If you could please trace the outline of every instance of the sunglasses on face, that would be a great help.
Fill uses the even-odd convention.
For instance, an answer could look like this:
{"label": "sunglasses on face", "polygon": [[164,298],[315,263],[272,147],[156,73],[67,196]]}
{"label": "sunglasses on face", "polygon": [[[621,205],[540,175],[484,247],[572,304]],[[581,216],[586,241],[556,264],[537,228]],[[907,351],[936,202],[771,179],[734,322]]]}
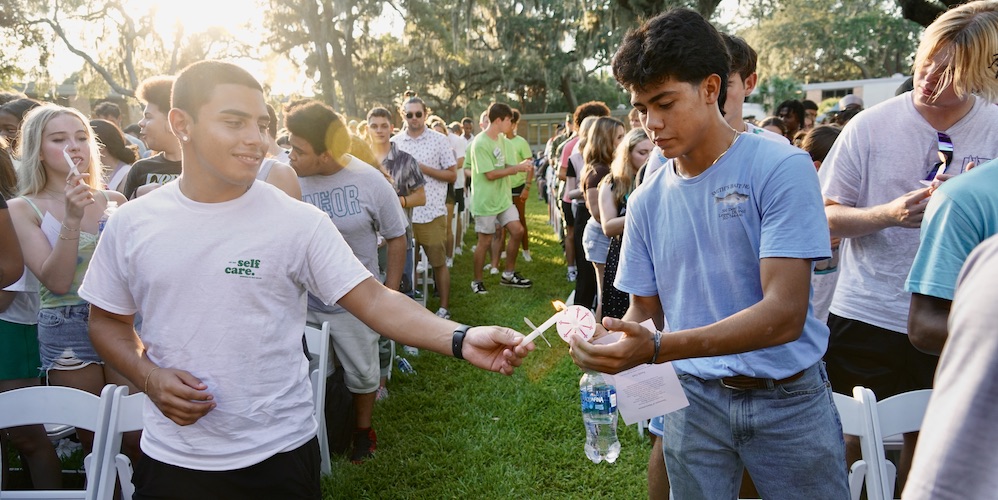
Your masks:
{"label": "sunglasses on face", "polygon": [[954,148],[951,137],[942,132],[937,132],[938,153],[940,161],[936,163],[930,168],[925,177],[921,182],[926,185],[931,185],[931,182],[939,175],[945,173],[948,167],[952,164]]}
{"label": "sunglasses on face", "polygon": [[416,113],[409,112],[405,114],[405,118],[407,119],[411,119],[414,117],[418,119],[422,118],[423,116],[423,112],[421,111],[414,112]]}

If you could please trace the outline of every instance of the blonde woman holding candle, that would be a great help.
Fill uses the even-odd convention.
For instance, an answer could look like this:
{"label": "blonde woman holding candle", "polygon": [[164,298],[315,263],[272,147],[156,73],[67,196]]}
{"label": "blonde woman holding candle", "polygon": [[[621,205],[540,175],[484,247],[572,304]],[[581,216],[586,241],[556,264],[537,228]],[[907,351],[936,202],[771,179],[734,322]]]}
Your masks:
{"label": "blonde woman holding candle", "polygon": [[[117,192],[100,190],[101,172],[99,147],[86,118],[78,110],[52,105],[43,105],[32,110],[25,116],[18,148],[22,164],[19,181],[19,197],[9,201],[10,210],[27,267],[39,279],[41,308],[38,315],[38,336],[42,367],[51,385],[69,386],[98,395],[106,382],[123,384],[127,382],[106,367],[91,345],[88,335],[89,304],[78,296],[77,292],[97,243],[98,222],[110,201],[124,204],[125,198]],[[91,451],[93,436],[91,432],[77,431],[86,452]]]}

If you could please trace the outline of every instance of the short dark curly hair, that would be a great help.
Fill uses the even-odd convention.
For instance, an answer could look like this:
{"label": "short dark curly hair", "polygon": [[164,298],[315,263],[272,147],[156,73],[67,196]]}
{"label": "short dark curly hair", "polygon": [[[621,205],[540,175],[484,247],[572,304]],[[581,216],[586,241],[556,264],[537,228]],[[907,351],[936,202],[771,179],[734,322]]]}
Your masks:
{"label": "short dark curly hair", "polygon": [[609,108],[604,102],[598,101],[589,101],[578,106],[575,110],[572,119],[577,130],[580,127],[582,122],[586,117],[593,116],[599,117],[610,116],[611,112]]}
{"label": "short dark curly hair", "polygon": [[612,60],[612,68],[615,79],[628,91],[643,90],[670,80],[697,85],[712,74],[718,75],[721,81],[718,104],[722,108],[726,97],[726,87],[731,64],[725,43],[718,31],[698,13],[689,9],[682,8],[667,11],[651,19],[638,28],[628,32]]}

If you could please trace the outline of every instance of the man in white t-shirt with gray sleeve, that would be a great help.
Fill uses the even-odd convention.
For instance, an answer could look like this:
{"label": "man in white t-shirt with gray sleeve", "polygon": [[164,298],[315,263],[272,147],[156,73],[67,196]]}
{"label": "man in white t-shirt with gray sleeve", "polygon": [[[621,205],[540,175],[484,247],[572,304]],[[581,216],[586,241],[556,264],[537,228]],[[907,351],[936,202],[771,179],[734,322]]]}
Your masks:
{"label": "man in white t-shirt with gray sleeve", "polygon": [[[379,276],[378,236],[385,238],[387,249],[386,287],[398,291],[405,260],[407,219],[393,187],[378,169],[348,154],[350,142],[346,124],[331,108],[318,101],[309,100],[297,103],[287,110],[285,123],[290,135],[291,165],[297,173],[302,192],[302,200],[315,206],[328,215],[357,258],[373,276]],[[360,463],[370,457],[377,447],[377,437],[372,425],[372,414],[380,381],[379,334],[337,304],[326,305],[320,298],[309,295],[307,321],[317,326],[328,320],[335,351],[344,371],[344,383],[353,395],[356,424],[353,434],[352,462]]]}

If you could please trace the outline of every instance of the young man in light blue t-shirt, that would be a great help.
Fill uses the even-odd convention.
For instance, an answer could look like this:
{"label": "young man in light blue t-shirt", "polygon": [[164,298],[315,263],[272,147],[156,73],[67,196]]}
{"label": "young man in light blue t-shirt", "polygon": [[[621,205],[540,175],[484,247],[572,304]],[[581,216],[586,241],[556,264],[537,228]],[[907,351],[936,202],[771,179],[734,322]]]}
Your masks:
{"label": "young man in light blue t-shirt", "polygon": [[[627,35],[613,62],[614,76],[629,92],[645,129],[670,161],[635,192],[630,199],[616,287],[631,294],[631,306],[622,319],[603,318],[603,327],[624,332],[622,339],[610,345],[591,345],[574,336],[571,351],[576,363],[586,369],[615,373],[645,363],[673,361],[691,406],[665,416],[663,443],[672,494],[677,498],[735,498],[746,467],[763,498],[843,498],[848,496],[841,427],[821,362],[829,330],[813,316],[809,301],[812,261],[830,257],[829,238],[816,174],[806,152],[750,134],[740,134],[726,123],[718,107],[725,100],[730,61],[721,36],[695,11],[683,9],[664,13]],[[642,328],[637,323],[652,318],[661,328],[663,315],[674,332],[665,335]]]}

